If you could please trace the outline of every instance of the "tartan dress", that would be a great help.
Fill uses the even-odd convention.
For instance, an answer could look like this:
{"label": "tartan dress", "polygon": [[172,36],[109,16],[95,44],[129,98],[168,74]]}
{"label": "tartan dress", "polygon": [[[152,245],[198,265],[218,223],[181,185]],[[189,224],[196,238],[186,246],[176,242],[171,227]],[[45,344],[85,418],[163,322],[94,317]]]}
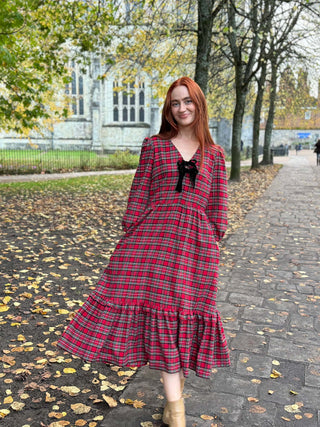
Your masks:
{"label": "tartan dress", "polygon": [[[95,289],[73,318],[57,345],[87,361],[98,361],[124,366],[141,366],[148,363],[151,368],[173,373],[183,370],[185,377],[190,369],[195,371],[196,375],[207,378],[214,367],[226,366],[230,364],[227,345],[220,317],[215,301],[217,286],[219,255],[218,241],[223,237],[227,224],[227,203],[225,162],[221,152],[216,146],[206,149],[203,167],[192,181],[190,172],[181,177],[176,163],[184,163],[180,153],[171,141],[153,137],[144,139],[139,164],[132,185],[123,222],[124,234],[117,246]],[[201,156],[199,148],[190,161],[199,166]],[[177,191],[179,176],[181,189]]]}

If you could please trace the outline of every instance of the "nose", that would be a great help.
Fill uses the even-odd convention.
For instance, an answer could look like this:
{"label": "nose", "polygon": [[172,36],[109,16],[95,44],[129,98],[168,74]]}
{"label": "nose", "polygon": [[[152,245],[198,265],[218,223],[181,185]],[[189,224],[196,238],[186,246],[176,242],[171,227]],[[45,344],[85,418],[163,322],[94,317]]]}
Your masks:
{"label": "nose", "polygon": [[186,110],[186,106],[185,106],[184,102],[181,102],[179,106],[179,111],[182,112]]}

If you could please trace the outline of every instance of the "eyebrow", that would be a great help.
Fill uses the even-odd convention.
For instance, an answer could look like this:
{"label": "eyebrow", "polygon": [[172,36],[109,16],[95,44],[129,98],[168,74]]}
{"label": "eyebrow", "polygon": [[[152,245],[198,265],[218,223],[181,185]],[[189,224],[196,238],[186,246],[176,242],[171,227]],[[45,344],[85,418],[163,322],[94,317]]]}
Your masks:
{"label": "eyebrow", "polygon": [[[191,99],[192,100],[190,96],[186,97],[181,100],[183,101]],[[171,102],[178,102],[180,101],[176,99],[172,99],[174,100],[171,100]]]}

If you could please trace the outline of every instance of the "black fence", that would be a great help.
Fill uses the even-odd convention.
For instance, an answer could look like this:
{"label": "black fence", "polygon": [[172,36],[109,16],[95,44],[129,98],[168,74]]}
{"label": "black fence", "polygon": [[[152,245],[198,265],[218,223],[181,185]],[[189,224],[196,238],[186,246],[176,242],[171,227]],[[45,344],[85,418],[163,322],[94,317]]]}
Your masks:
{"label": "black fence", "polygon": [[74,171],[125,169],[133,169],[137,167],[139,156],[128,151],[118,151],[112,154],[100,154],[92,151],[80,150],[52,150],[30,149],[0,149],[0,174],[5,175],[11,174],[50,173],[54,173]]}

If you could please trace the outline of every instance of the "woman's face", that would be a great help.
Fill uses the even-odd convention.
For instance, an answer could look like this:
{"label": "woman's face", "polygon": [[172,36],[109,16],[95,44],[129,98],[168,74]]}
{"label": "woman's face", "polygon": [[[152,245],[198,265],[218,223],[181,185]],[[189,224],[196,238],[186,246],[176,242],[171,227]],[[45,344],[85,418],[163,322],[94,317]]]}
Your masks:
{"label": "woman's face", "polygon": [[188,90],[186,86],[181,85],[174,88],[171,94],[171,109],[172,115],[179,127],[186,127],[192,125],[195,119],[196,112],[196,108],[191,98]]}

